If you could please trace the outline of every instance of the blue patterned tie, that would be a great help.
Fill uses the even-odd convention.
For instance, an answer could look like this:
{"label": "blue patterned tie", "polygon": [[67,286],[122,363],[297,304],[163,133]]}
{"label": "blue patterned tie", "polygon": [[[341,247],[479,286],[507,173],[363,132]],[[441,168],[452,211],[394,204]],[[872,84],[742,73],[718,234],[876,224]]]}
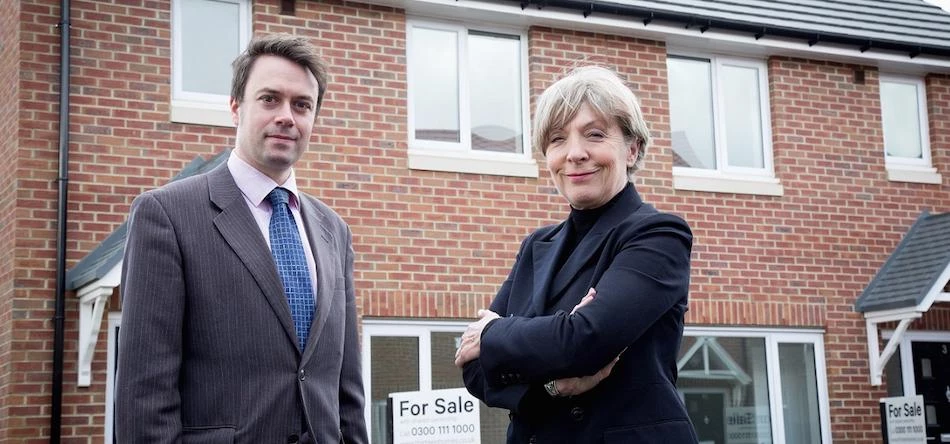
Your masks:
{"label": "blue patterned tie", "polygon": [[289,193],[286,189],[277,187],[266,196],[272,205],[272,214],[269,227],[272,254],[283,283],[285,293],[289,304],[301,350],[305,347],[315,307],[312,283],[305,254],[297,226],[289,206]]}

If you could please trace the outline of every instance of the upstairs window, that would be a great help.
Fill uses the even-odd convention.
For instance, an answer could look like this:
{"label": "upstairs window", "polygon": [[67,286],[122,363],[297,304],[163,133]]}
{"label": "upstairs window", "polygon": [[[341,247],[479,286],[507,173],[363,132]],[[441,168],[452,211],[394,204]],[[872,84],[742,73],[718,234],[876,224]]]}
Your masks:
{"label": "upstairs window", "polygon": [[233,125],[228,106],[232,76],[231,63],[247,46],[250,36],[250,0],[175,0],[173,4],[172,105],[171,121],[226,126]]}
{"label": "upstairs window", "polygon": [[538,168],[531,155],[525,129],[527,125],[526,60],[525,34],[506,30],[475,29],[456,24],[413,21],[408,24],[407,58],[408,62],[409,167],[417,169],[536,177]]}
{"label": "upstairs window", "polygon": [[891,180],[900,181],[942,184],[940,176],[932,166],[929,142],[928,119],[926,107],[925,87],[923,80],[919,78],[887,75],[881,75],[880,84],[882,123],[884,140],[885,162]]}
{"label": "upstairs window", "polygon": [[712,56],[694,56],[670,55],[667,62],[668,68],[671,139],[674,157],[675,187],[694,190],[764,194],[781,194],[781,188],[774,180],[766,72],[766,65],[760,61]]}

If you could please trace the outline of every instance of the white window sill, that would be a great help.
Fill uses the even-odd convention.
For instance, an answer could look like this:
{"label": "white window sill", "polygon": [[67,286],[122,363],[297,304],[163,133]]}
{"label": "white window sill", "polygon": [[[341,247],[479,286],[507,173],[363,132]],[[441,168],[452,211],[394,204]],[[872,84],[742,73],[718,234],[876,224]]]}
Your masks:
{"label": "white window sill", "polygon": [[717,172],[701,173],[673,169],[673,188],[679,190],[742,194],[780,196],[784,195],[784,189],[778,179],[770,177],[723,175]]}
{"label": "white window sill", "polygon": [[190,101],[182,101],[176,100],[171,103],[170,121],[178,123],[184,123],[228,127],[234,127],[230,111],[226,104],[212,104]]}
{"label": "white window sill", "polygon": [[539,169],[537,162],[532,158],[510,155],[504,156],[491,153],[452,153],[438,152],[423,150],[408,150],[408,165],[409,169],[436,171],[492,175],[537,178]]}
{"label": "white window sill", "polygon": [[942,184],[942,176],[937,172],[936,168],[922,167],[913,167],[901,165],[886,165],[888,181],[933,184]]}

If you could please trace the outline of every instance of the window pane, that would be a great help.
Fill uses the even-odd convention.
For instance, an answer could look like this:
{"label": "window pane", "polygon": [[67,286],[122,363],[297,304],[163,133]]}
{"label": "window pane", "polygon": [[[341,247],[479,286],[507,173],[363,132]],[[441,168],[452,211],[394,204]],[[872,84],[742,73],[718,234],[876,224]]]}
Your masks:
{"label": "window pane", "polygon": [[388,425],[387,400],[390,393],[419,390],[419,340],[415,337],[396,337],[372,336],[370,346],[371,359],[373,364],[371,368],[371,421],[370,428],[373,443],[386,443]]}
{"label": "window pane", "polygon": [[433,332],[431,335],[431,356],[432,390],[456,388],[463,387],[462,374],[461,370],[454,365],[454,358],[457,347],[456,342],[462,335],[458,332]]}
{"label": "window pane", "polygon": [[709,61],[669,57],[668,62],[671,137],[674,156],[674,166],[709,169],[717,169],[715,152],[711,80],[711,66]]}
{"label": "window pane", "polygon": [[[454,357],[458,342],[461,337],[461,332],[432,332],[431,340],[432,389],[443,389],[464,387],[461,370],[454,366]],[[482,443],[500,443],[505,442],[507,427],[509,421],[506,410],[488,407],[485,403],[480,403],[480,426]]]}
{"label": "window pane", "polygon": [[416,139],[455,142],[460,142],[459,120],[458,65],[458,34],[454,31],[441,30],[413,27],[412,32],[411,47],[413,84],[411,88],[413,96],[413,110]]}
{"label": "window pane", "polygon": [[187,92],[229,95],[232,75],[230,65],[240,52],[240,5],[233,1],[190,0],[180,2],[181,12],[182,89]]}
{"label": "window pane", "polygon": [[884,377],[887,388],[887,396],[890,397],[904,396],[902,366],[899,352],[895,352],[888,361],[884,370]]}
{"label": "window pane", "polygon": [[758,69],[750,67],[723,65],[719,73],[719,78],[723,108],[721,112],[725,129],[725,141],[729,166],[756,168],[764,168],[763,146],[761,122],[760,90]]}
{"label": "window pane", "polygon": [[778,345],[782,393],[784,426],[786,442],[791,443],[821,443],[818,398],[818,391],[816,374],[814,345],[809,343],[801,344],[782,343]]}
{"label": "window pane", "polygon": [[772,443],[765,343],[765,338],[748,338],[701,336],[686,336],[679,354],[679,378],[676,386],[683,396],[689,416],[696,430],[700,442],[731,443]]}
{"label": "window pane", "polygon": [[915,84],[881,81],[881,103],[885,150],[888,156],[918,159],[922,158],[921,133],[917,85]]}
{"label": "window pane", "polygon": [[468,42],[470,71],[469,75],[472,135],[472,150],[478,150],[517,153],[522,153],[522,132],[520,39],[515,36],[470,32]]}

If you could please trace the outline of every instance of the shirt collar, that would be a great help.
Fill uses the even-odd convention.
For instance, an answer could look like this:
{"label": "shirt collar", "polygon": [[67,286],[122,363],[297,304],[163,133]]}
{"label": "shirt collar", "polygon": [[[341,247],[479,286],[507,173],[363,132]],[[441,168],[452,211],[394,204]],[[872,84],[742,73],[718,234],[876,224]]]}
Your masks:
{"label": "shirt collar", "polygon": [[236,155],[236,153],[232,150],[227,162],[229,170],[236,184],[246,198],[255,206],[260,206],[270,192],[276,187],[282,187],[286,189],[290,192],[291,196],[290,202],[291,206],[298,206],[299,198],[295,178],[295,173],[292,168],[288,179],[282,184],[278,184],[272,179]]}

